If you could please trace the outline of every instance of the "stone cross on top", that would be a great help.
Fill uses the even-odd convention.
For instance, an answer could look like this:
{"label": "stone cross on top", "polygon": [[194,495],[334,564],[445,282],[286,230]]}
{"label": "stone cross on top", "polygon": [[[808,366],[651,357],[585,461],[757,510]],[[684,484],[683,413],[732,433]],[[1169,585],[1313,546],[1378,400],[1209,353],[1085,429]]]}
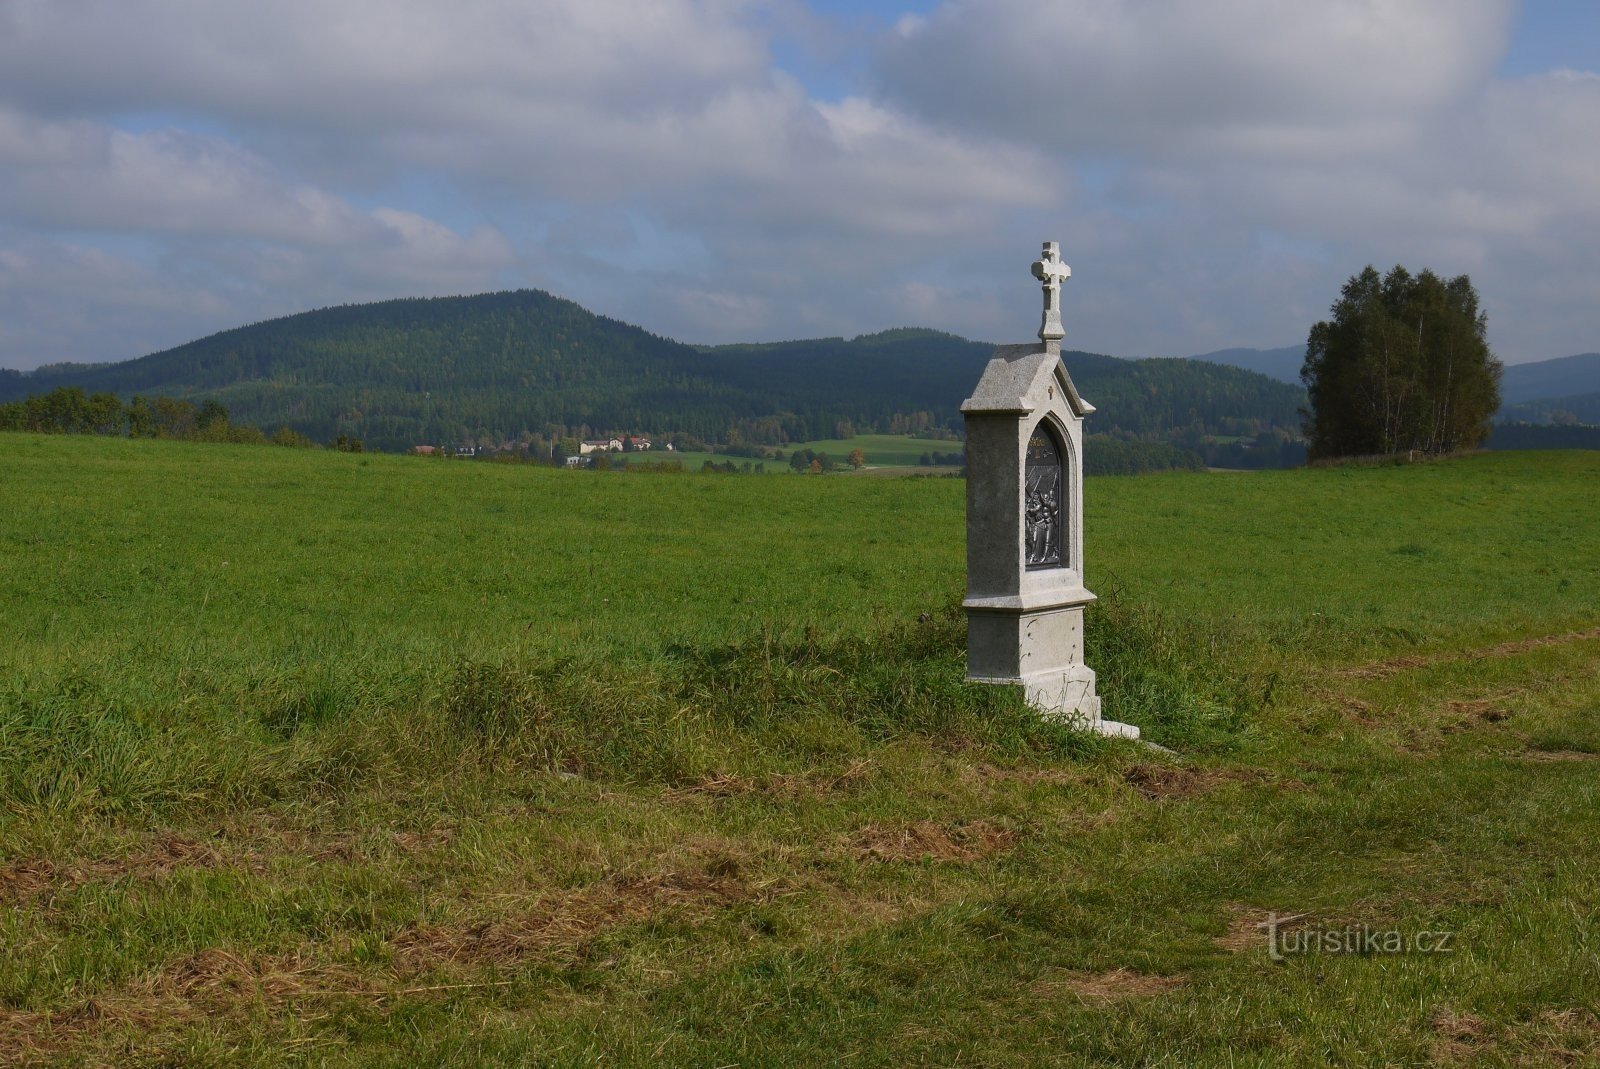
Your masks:
{"label": "stone cross on top", "polygon": [[1064,337],[1065,333],[1061,318],[1060,297],[1060,285],[1071,277],[1071,268],[1061,261],[1058,242],[1043,242],[1042,258],[1032,263],[1032,274],[1042,282],[1044,304],[1042,321],[1038,336],[1050,351],[1059,351],[1060,340]]}

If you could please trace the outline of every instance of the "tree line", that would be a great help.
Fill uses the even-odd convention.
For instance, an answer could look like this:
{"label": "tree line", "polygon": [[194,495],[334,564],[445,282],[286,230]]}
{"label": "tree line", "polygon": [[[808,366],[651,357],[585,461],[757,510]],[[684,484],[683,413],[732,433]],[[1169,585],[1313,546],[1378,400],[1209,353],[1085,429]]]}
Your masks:
{"label": "tree line", "polygon": [[1196,471],[1205,469],[1206,462],[1198,453],[1167,443],[1120,438],[1105,434],[1094,434],[1087,437],[1084,449],[1084,469],[1086,475],[1131,475],[1176,470]]}
{"label": "tree line", "polygon": [[[285,425],[269,437],[256,425],[232,422],[226,407],[210,399],[199,404],[179,398],[135,396],[125,403],[112,392],[87,394],[78,387],[60,387],[50,392],[0,404],[0,430],[50,434],[78,434],[243,444],[271,444],[295,447],[316,447],[316,442]],[[363,452],[363,442],[349,436],[339,436],[329,443],[329,448],[347,452]]]}
{"label": "tree line", "polygon": [[1492,450],[1573,449],[1600,450],[1600,425],[1573,424],[1545,425],[1518,422],[1497,424],[1484,446]]}

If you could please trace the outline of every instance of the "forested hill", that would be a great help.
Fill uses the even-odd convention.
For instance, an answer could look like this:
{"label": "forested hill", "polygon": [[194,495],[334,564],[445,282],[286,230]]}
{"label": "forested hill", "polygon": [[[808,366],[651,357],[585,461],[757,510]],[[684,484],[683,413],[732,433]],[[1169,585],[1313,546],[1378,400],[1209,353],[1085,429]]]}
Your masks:
{"label": "forested hill", "polygon": [[743,408],[743,397],[714,380],[713,363],[693,348],[592,313],[569,301],[532,290],[460,298],[408,299],[322,309],[238,328],[126,363],[86,368],[42,369],[7,388],[30,393],[64,384],[128,395],[144,393],[219,400],[237,420],[271,428],[284,424],[320,440],[349,432],[378,448],[401,449],[423,442],[452,442],[537,429],[548,422],[599,427],[656,426],[653,416],[677,404],[709,431]]}
{"label": "forested hill", "polygon": [[[773,404],[816,390],[825,399],[857,394],[895,400],[893,412],[931,410],[941,423],[958,417],[959,404],[970,392],[994,346],[928,330],[899,329],[847,340],[837,338],[714,347],[702,351],[728,359],[722,374],[755,392],[765,387]],[[1206,433],[1238,434],[1274,427],[1296,429],[1304,392],[1260,374],[1191,359],[1128,360],[1080,351],[1065,351],[1062,357],[1078,389],[1100,410],[1090,419],[1096,433],[1119,432],[1143,438],[1165,438],[1175,431],[1199,427]]]}
{"label": "forested hill", "polygon": [[[845,424],[857,432],[959,424],[959,405],[981,372],[993,346],[931,331],[904,329],[859,337],[699,348],[666,339],[537,290],[466,297],[400,300],[323,309],[239,328],[122,364],[44,368],[32,374],[0,374],[0,401],[68,386],[97,391],[218,400],[237,420],[272,429],[284,424],[321,441],[342,434],[363,438],[373,448],[396,450],[420,443],[497,442],[533,435],[578,437],[605,432],[677,434],[719,443],[733,437],[770,444],[835,436]],[[1063,356],[1081,391],[1100,408],[1092,429],[1160,439],[1175,431],[1239,434],[1296,426],[1301,391],[1249,372],[1188,360],[1127,360],[1070,351]]]}

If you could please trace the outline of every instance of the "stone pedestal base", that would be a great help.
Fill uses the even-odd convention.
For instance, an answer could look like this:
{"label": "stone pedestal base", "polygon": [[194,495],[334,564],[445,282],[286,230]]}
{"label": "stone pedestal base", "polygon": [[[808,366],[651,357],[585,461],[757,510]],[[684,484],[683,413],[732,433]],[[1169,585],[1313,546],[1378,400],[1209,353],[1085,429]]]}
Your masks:
{"label": "stone pedestal base", "polygon": [[1101,700],[1095,693],[1096,674],[1086,666],[1079,664],[1061,669],[1012,678],[980,677],[969,676],[970,681],[994,684],[1008,684],[1022,687],[1026,701],[1046,719],[1061,720],[1081,729],[1107,736],[1138,740],[1140,733],[1138,726],[1102,719]]}
{"label": "stone pedestal base", "polygon": [[1085,665],[1073,665],[1063,670],[1027,676],[1021,680],[1026,701],[1048,719],[1060,719],[1093,733],[1136,740],[1141,734],[1136,726],[1103,719],[1101,715],[1101,700],[1095,693],[1095,673]]}
{"label": "stone pedestal base", "polygon": [[1102,719],[1095,672],[1083,663],[1083,607],[1094,595],[1076,588],[1035,599],[970,597],[963,603],[968,612],[968,680],[976,682],[1022,686],[1026,701],[1045,718],[1066,721],[1085,730],[1116,737],[1139,738],[1138,727]]}

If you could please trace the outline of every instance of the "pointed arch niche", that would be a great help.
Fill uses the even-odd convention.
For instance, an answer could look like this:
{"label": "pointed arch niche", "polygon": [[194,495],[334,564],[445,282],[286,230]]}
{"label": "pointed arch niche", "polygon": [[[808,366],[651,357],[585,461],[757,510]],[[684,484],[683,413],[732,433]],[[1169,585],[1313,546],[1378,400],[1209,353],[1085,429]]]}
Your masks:
{"label": "pointed arch niche", "polygon": [[1068,449],[1052,421],[1047,416],[1035,425],[1029,437],[1025,456],[1024,503],[1024,557],[1028,571],[1071,567],[1070,509],[1072,500],[1068,484],[1071,468]]}

